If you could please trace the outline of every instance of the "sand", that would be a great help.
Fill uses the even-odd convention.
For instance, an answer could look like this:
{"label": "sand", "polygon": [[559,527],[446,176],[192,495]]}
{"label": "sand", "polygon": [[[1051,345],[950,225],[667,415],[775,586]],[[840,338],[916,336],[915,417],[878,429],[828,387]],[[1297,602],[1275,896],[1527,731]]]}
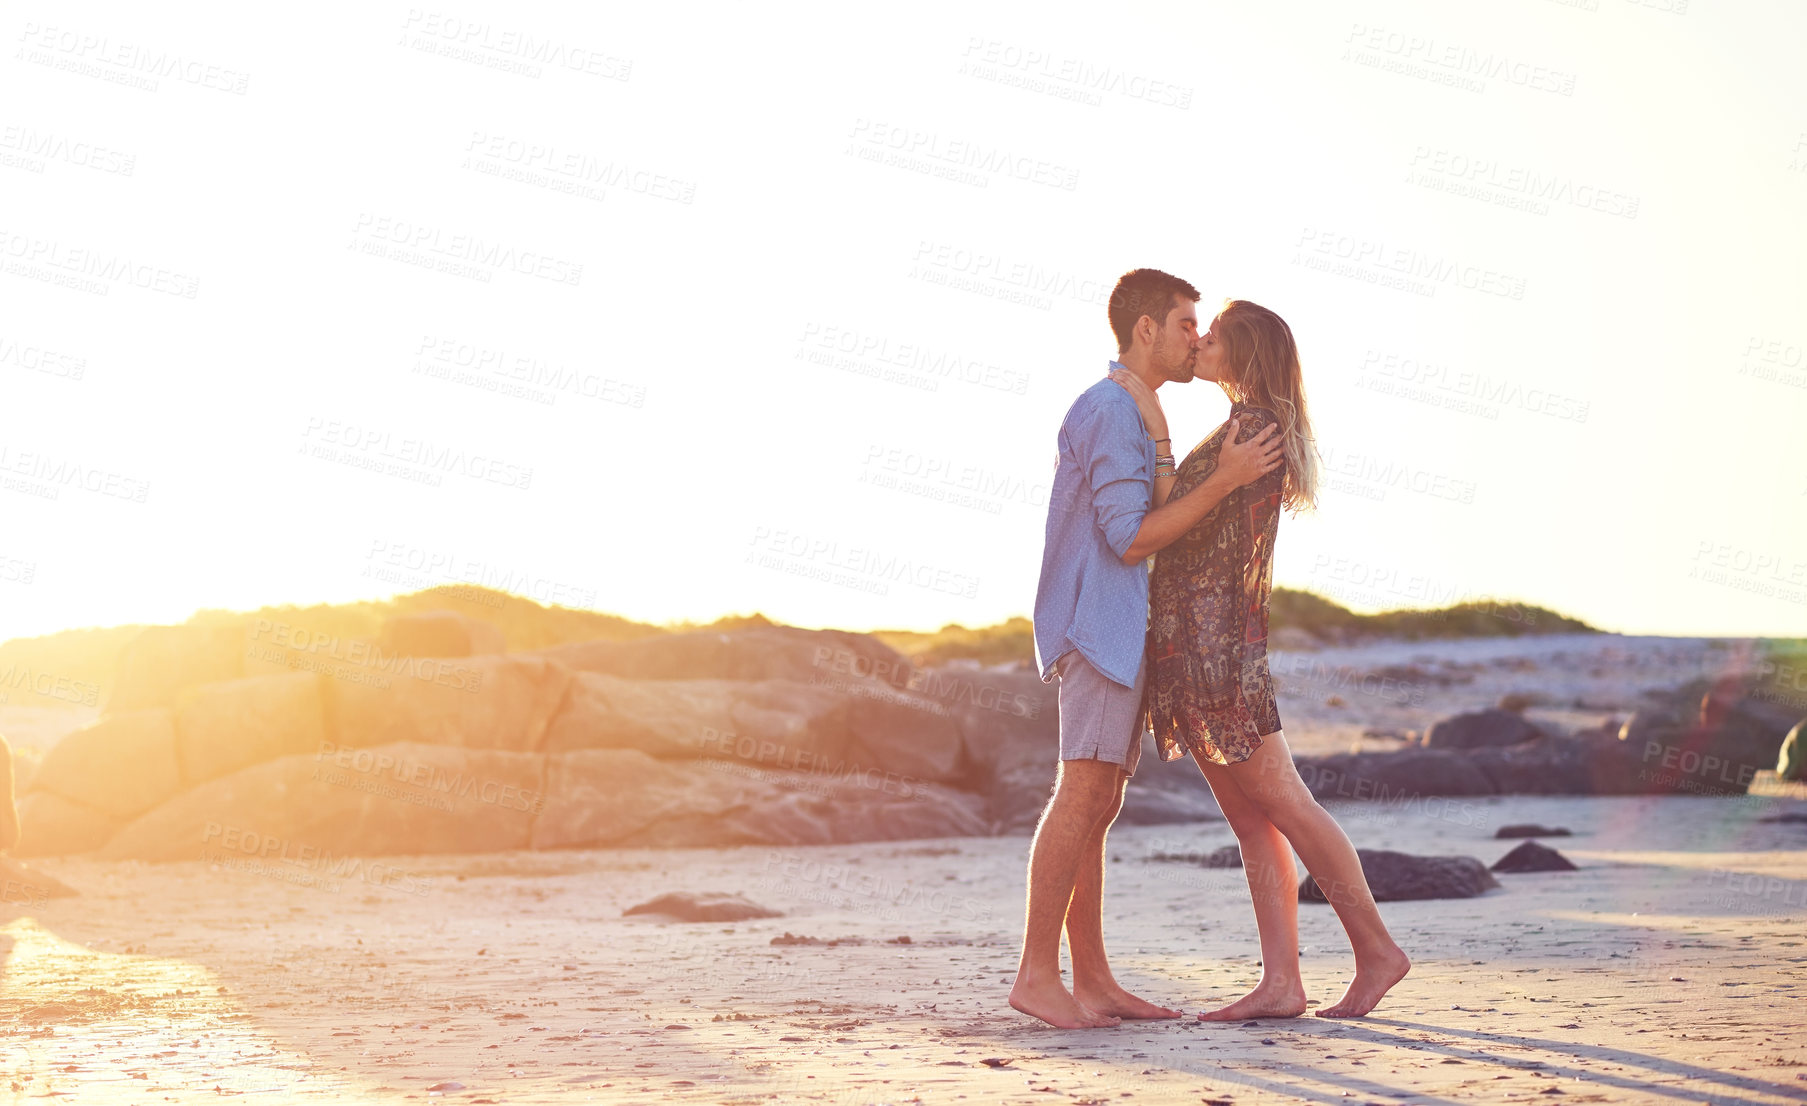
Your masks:
{"label": "sand", "polygon": [[[1475,899],[1385,904],[1382,912],[1416,968],[1370,1018],[1343,1023],[1308,1017],[1231,1026],[1186,1020],[1085,1031],[1053,1031],[1005,1005],[1019,945],[1026,837],[812,847],[607,851],[386,858],[350,871],[45,860],[37,866],[84,892],[80,898],[0,904],[0,1101],[187,1102],[245,1095],[254,1101],[847,1103],[1674,1102],[1807,1102],[1807,825],[1759,819],[1807,809],[1807,800],[1785,794],[1737,799],[1517,797],[1333,805],[1358,846],[1496,859],[1514,845],[1491,834],[1512,821],[1569,827],[1576,836],[1551,840],[1581,872],[1500,876],[1503,888]],[[1300,752],[1346,749],[1367,729],[1414,728],[1513,691],[1542,693],[1547,724],[1581,726],[1628,708],[1640,687],[1667,687],[1721,669],[1737,643],[1571,635],[1510,641],[1389,643],[1300,655],[1281,709]],[[1105,928],[1120,979],[1148,997],[1195,1012],[1232,1000],[1258,977],[1258,954],[1243,874],[1150,860],[1155,853],[1203,853],[1233,840],[1221,822],[1114,830]],[[784,915],[739,923],[689,924],[621,916],[626,907],[671,890],[740,892]],[[1301,906],[1303,961],[1314,1003],[1335,1000],[1352,964],[1329,907]],[[1410,677],[1426,694],[1393,702],[1370,674],[1396,663],[1450,675]],[[58,719],[32,715],[33,747],[55,740]],[[1145,773],[1195,770],[1145,761]]]}
{"label": "sand", "polygon": [[[381,877],[312,884],[195,862],[161,865],[43,862],[84,897],[5,907],[0,998],[6,1060],[0,1083],[18,1102],[71,1093],[76,1101],[165,1102],[248,1094],[260,1101],[753,1102],[1504,1102],[1541,1095],[1573,1102],[1807,1102],[1807,825],[1757,821],[1807,802],[1779,799],[1517,797],[1335,808],[1358,845],[1498,858],[1514,843],[1490,839],[1498,824],[1527,821],[1570,827],[1577,836],[1552,840],[1582,871],[1501,877],[1503,888],[1475,899],[1386,904],[1382,911],[1416,968],[1370,1018],[1344,1022],[1307,1018],[1222,1026],[1189,1020],[1084,1031],[1052,1031],[1005,1006],[1018,947],[1024,837],[784,849],[754,848],[399,858]],[[1257,951],[1242,873],[1151,861],[1154,852],[1201,851],[1231,840],[1221,823],[1127,828],[1114,832],[1106,921],[1118,975],[1134,989],[1195,1012],[1231,999],[1255,980]],[[623,919],[625,907],[672,889],[739,891],[785,916],[730,924]],[[1301,907],[1303,962],[1315,1000],[1333,1000],[1352,963],[1329,908]],[[785,932],[824,943],[773,946]]]}

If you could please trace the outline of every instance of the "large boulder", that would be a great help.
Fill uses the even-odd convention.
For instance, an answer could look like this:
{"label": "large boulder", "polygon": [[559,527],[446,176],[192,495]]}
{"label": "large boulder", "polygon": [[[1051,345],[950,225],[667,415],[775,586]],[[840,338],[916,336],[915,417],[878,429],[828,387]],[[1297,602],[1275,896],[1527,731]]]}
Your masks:
{"label": "large boulder", "polygon": [[1512,746],[1539,736],[1543,732],[1517,712],[1505,709],[1491,709],[1457,715],[1433,723],[1426,734],[1423,743],[1426,748],[1449,749],[1469,749]]}
{"label": "large boulder", "polygon": [[1474,749],[1467,758],[1492,784],[1500,794],[1586,794],[1594,792],[1596,784],[1593,763],[1588,744],[1567,736],[1543,736],[1507,747],[1487,747]]}
{"label": "large boulder", "polygon": [[1497,793],[1493,783],[1465,754],[1444,749],[1409,748],[1388,752],[1335,754],[1316,758],[1294,758],[1301,777],[1317,799],[1362,799],[1403,802],[1422,797],[1487,795]]}
{"label": "large boulder", "polygon": [[370,675],[369,682],[329,677],[321,682],[326,692],[327,740],[339,746],[364,747],[401,742],[417,742],[535,753],[543,748],[550,721],[562,703],[572,679],[570,670],[541,656],[508,654],[458,659],[415,658]]}
{"label": "large boulder", "polygon": [[1698,679],[1671,691],[1649,694],[1650,705],[1633,714],[1620,730],[1622,768],[1636,762],[1632,773],[1646,791],[1720,795],[1744,795],[1757,773],[1775,766],[1787,732],[1796,720],[1785,708],[1755,692],[1744,677],[1733,675],[1714,680]]}
{"label": "large boulder", "polygon": [[750,777],[760,774],[756,768],[731,765],[734,771],[723,771],[719,762],[666,762],[634,749],[581,749],[548,757],[546,807],[533,828],[530,845],[537,849],[608,846],[629,840],[667,819],[695,818],[711,821],[770,792]]}
{"label": "large boulder", "polygon": [[1058,683],[1043,683],[1034,672],[1022,670],[1001,671],[948,665],[913,669],[897,687],[945,708],[965,737],[967,752],[974,770],[981,778],[1024,766],[1051,770],[1058,759]]}
{"label": "large boulder", "polygon": [[193,785],[287,755],[316,752],[326,739],[320,679],[312,672],[291,672],[279,675],[257,676],[203,685],[186,692],[176,713],[177,749],[183,783]]}
{"label": "large boulder", "polygon": [[566,644],[536,651],[572,669],[640,679],[788,679],[806,683],[837,677],[896,679],[892,674],[910,669],[909,662],[884,643],[867,635],[828,630],[807,630],[789,627],[758,627],[728,632],[703,631],[657,636],[626,641],[592,641]]}
{"label": "large boulder", "polygon": [[[1461,856],[1417,856],[1393,851],[1360,849],[1358,853],[1364,875],[1376,902],[1473,897],[1501,885],[1477,858]],[[1308,876],[1301,884],[1299,895],[1301,901],[1328,902],[1316,878]]]}
{"label": "large boulder", "polygon": [[114,687],[105,709],[114,713],[151,707],[173,707],[182,693],[191,687],[215,681],[235,679],[243,674],[244,630],[239,626],[184,625],[146,627],[121,650]]}
{"label": "large boulder", "polygon": [[810,844],[987,834],[981,797],[902,778],[894,773],[849,768],[841,772],[767,771],[741,762],[720,760],[665,761],[636,750],[589,749],[551,756],[546,809],[533,830],[534,848],[621,846],[700,846],[746,844]]}
{"label": "large boulder", "polygon": [[962,731],[941,703],[915,693],[897,691],[880,696],[854,696],[848,704],[847,725],[850,737],[859,750],[855,754],[862,768],[894,772],[911,778],[975,789],[978,782],[967,761]]}
{"label": "large boulder", "polygon": [[19,800],[18,809],[21,829],[18,843],[9,851],[19,857],[58,856],[90,852],[105,844],[120,826],[120,821],[96,809],[47,791],[33,791]]}
{"label": "large boulder", "polygon": [[173,712],[164,708],[148,708],[106,716],[89,726],[64,736],[50,749],[32,779],[31,791],[47,792],[90,808],[115,820],[130,819],[168,799],[182,788]]}
{"label": "large boulder", "polygon": [[296,865],[296,871],[330,879],[343,876],[343,858],[404,854],[487,852],[527,847],[534,819],[544,806],[544,758],[537,754],[401,742],[368,748],[339,748],[283,757],[201,784],[120,828],[101,852],[103,859],[202,860]]}
{"label": "large boulder", "polygon": [[450,610],[439,610],[396,616],[384,621],[377,643],[389,652],[405,656],[428,657],[460,657],[504,652],[506,647],[503,632],[494,625]]}
{"label": "large boulder", "polygon": [[588,748],[636,749],[661,758],[725,757],[744,760],[759,767],[782,768],[813,764],[817,759],[845,759],[849,749],[844,699],[826,689],[786,680],[745,681],[627,679],[600,673],[576,672],[566,703],[550,723],[545,748],[553,754]]}

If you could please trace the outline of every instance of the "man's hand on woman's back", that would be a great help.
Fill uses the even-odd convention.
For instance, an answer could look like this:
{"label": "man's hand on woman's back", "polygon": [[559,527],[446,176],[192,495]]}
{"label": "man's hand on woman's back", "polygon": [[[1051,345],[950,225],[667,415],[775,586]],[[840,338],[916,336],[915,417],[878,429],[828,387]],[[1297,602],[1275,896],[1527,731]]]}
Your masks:
{"label": "man's hand on woman's back", "polygon": [[1284,459],[1278,425],[1272,423],[1245,442],[1236,442],[1240,428],[1240,416],[1231,419],[1219,455],[1217,469],[1231,486],[1238,487],[1251,483],[1283,463]]}

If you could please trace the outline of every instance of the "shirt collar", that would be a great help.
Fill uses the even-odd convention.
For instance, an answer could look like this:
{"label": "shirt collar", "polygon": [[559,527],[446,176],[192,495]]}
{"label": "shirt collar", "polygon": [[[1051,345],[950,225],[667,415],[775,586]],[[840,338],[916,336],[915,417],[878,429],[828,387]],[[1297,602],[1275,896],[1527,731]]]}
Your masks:
{"label": "shirt collar", "polygon": [[1123,364],[1113,359],[1108,362],[1111,371],[1127,368]]}

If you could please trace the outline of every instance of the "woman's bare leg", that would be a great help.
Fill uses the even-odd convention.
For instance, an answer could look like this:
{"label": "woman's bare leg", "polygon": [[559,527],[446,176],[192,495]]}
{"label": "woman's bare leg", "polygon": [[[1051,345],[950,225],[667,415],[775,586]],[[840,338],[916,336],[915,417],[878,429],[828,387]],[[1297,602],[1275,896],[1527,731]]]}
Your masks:
{"label": "woman's bare leg", "polygon": [[1304,1013],[1307,1003],[1299,967],[1297,917],[1297,877],[1291,845],[1256,804],[1244,795],[1234,776],[1225,767],[1207,761],[1197,762],[1238,841],[1252,899],[1262,955],[1262,974],[1255,989],[1229,1005],[1199,1015],[1201,1020],[1226,1021],[1265,1017],[1294,1017]]}
{"label": "woman's bare leg", "polygon": [[1262,744],[1248,760],[1225,769],[1240,785],[1243,795],[1254,803],[1292,844],[1334,908],[1352,944],[1356,962],[1355,975],[1340,1000],[1316,1013],[1326,1017],[1356,1017],[1371,1011],[1390,988],[1407,974],[1411,962],[1390,936],[1380,916],[1353,845],[1329,813],[1318,804],[1298,774],[1282,731],[1262,736]]}

